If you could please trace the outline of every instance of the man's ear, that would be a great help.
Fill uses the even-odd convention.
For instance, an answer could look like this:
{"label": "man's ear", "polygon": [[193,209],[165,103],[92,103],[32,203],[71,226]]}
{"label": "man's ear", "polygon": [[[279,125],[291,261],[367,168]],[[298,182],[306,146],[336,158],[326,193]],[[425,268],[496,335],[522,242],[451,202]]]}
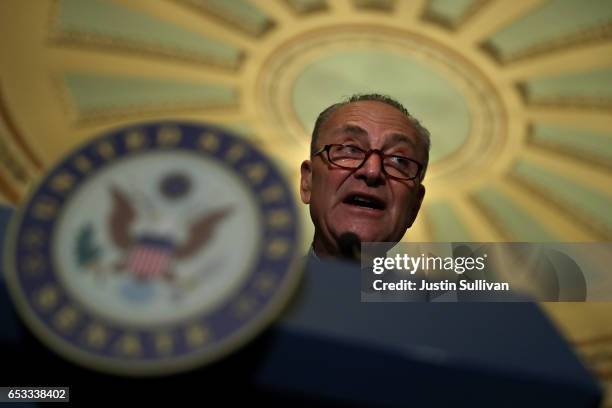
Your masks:
{"label": "man's ear", "polygon": [[310,204],[312,181],[312,164],[310,160],[306,160],[302,162],[301,167],[300,193],[301,199],[304,204]]}
{"label": "man's ear", "polygon": [[425,194],[425,187],[421,184],[419,184],[419,190],[417,193],[417,195],[414,207],[413,206],[411,217],[409,221],[408,228],[410,228],[414,222],[421,207],[422,202]]}

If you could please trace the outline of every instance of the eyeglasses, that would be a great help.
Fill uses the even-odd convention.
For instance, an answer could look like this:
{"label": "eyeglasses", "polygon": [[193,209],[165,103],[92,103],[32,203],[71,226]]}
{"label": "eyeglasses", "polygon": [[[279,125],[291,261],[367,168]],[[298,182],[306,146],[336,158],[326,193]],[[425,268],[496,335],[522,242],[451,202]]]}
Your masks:
{"label": "eyeglasses", "polygon": [[326,151],[329,162],[339,167],[347,169],[357,169],[363,166],[373,152],[379,154],[382,160],[382,167],[383,173],[392,178],[402,180],[414,180],[420,175],[423,167],[421,163],[406,157],[397,155],[388,155],[377,149],[364,150],[352,145],[332,144],[327,144],[312,155],[314,157]]}

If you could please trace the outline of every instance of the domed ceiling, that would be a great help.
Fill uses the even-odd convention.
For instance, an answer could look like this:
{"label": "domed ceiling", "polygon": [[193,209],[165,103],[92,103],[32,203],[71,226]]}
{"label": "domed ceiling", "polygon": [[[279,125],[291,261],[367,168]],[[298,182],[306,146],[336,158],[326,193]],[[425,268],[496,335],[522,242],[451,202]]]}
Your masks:
{"label": "domed ceiling", "polygon": [[[425,181],[428,191],[422,214],[404,239],[412,241],[608,241],[612,240],[612,3],[608,0],[409,0],[124,0],[66,0],[25,2],[12,0],[0,4],[0,116],[0,201],[16,206],[45,169],[81,142],[105,130],[142,120],[181,119],[216,123],[255,141],[275,159],[297,190],[300,162],[308,156],[309,135],[317,114],[328,105],[354,93],[379,92],[398,98],[432,133],[432,161]],[[581,344],[611,343],[612,331],[608,308],[587,304],[546,306],[572,338]],[[304,226],[311,225],[304,210]],[[313,232],[307,229],[306,243]]]}

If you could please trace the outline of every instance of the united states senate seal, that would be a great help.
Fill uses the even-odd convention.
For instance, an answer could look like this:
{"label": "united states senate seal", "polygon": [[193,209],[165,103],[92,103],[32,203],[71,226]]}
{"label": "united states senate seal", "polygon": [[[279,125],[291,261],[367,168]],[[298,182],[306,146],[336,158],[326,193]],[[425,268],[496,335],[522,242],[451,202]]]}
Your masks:
{"label": "united states senate seal", "polygon": [[134,125],[108,133],[79,147],[48,172],[13,219],[6,250],[8,287],[21,317],[42,342],[69,360],[98,370],[124,375],[158,375],[194,368],[227,355],[257,335],[279,314],[299,282],[299,226],[296,206],[289,187],[273,163],[253,145],[218,128],[202,124],[163,122]]}

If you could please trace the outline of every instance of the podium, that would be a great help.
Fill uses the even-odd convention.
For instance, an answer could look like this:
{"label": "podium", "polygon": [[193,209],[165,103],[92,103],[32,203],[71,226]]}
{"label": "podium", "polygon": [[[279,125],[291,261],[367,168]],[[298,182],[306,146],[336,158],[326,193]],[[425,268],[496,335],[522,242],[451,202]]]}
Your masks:
{"label": "podium", "polygon": [[257,373],[256,380],[262,387],[295,394],[314,395],[324,400],[387,405],[442,406],[449,404],[464,406],[529,406],[596,407],[601,399],[601,390],[592,376],[574,354],[569,346],[535,303],[522,302],[500,303],[361,303],[360,298],[360,272],[358,268],[339,262],[311,262],[307,266],[301,294],[275,328],[276,338],[268,356]]}
{"label": "podium", "polygon": [[[217,398],[226,402],[246,399],[249,403],[262,402],[269,405],[384,406],[522,406],[595,407],[601,402],[602,392],[595,380],[535,303],[361,303],[360,298],[360,275],[358,267],[340,262],[307,262],[300,289],[280,319],[256,340],[228,358],[205,368],[167,377],[142,379],[115,377],[87,370],[67,362],[45,348],[18,321],[7,294],[4,279],[0,277],[0,351],[3,370],[0,380],[3,385],[70,386],[72,402],[158,402],[184,400],[205,403]],[[3,209],[0,213],[0,237],[3,232],[9,212]]]}

